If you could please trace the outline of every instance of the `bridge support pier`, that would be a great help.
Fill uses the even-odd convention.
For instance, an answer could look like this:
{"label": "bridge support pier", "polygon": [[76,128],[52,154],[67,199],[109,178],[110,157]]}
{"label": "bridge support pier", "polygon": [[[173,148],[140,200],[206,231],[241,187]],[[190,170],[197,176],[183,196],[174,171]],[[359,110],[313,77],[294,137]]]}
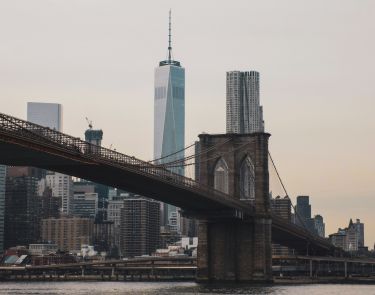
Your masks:
{"label": "bridge support pier", "polygon": [[202,282],[216,281],[257,282],[272,282],[271,235],[271,218],[257,217],[247,221],[235,219],[229,220],[211,220],[201,221],[199,225],[198,235],[199,241],[198,245],[197,272],[197,281]]}

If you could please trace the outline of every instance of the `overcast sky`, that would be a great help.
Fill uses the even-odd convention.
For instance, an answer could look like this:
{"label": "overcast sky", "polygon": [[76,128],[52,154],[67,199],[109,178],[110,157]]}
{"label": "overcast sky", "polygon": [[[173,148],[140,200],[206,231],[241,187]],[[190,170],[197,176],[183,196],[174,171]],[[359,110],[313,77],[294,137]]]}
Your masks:
{"label": "overcast sky", "polygon": [[[217,133],[225,132],[225,72],[231,70],[258,70],[261,76],[261,102],[264,107],[266,130],[271,133],[270,149],[292,198],[300,194],[310,194],[313,214],[322,214],[326,223],[326,234],[348,225],[349,218],[360,218],[365,222],[366,244],[372,248],[375,241],[375,155],[375,56],[375,1],[357,0],[303,1],[299,0],[249,1],[201,1],[49,0],[0,0],[0,112],[26,119],[26,103],[30,101],[62,103],[64,110],[64,132],[81,137],[87,127],[85,116],[93,121],[94,127],[104,130],[104,146],[112,145],[119,151],[144,159],[151,159],[153,147],[153,83],[154,69],[167,53],[168,9],[173,9],[173,53],[186,69],[186,144],[192,143],[200,132]],[[282,191],[272,182],[272,189],[276,194]]]}

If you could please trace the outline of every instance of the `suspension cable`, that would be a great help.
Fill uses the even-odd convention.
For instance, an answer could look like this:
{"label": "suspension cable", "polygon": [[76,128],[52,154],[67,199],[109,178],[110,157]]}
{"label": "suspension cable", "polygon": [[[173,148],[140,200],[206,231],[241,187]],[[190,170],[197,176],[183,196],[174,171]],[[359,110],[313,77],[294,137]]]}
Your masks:
{"label": "suspension cable", "polygon": [[[171,166],[167,166],[166,168],[183,167],[190,166],[198,164],[201,164],[207,162],[211,160],[216,159],[220,156],[222,156],[229,153],[232,153],[237,150],[240,149],[249,144],[249,142],[247,142],[240,146],[228,151],[221,153],[217,153],[213,156],[202,161],[189,163],[185,164]],[[162,166],[161,164],[160,166]]]}
{"label": "suspension cable", "polygon": [[159,158],[154,159],[150,161],[147,161],[150,163],[162,160],[163,159],[170,157],[181,152],[183,152],[183,151],[188,149],[196,144],[195,141],[194,143],[186,147],[185,147],[182,149],[175,152]]}
{"label": "suspension cable", "polygon": [[158,164],[155,166],[172,167],[177,167],[184,166],[184,164],[178,165],[176,164],[181,163],[185,163],[185,162],[195,158],[200,155],[205,154],[212,150],[229,142],[233,138],[229,138],[222,142],[216,144],[203,150],[196,154],[191,155],[180,159],[175,160],[170,162]]}
{"label": "suspension cable", "polygon": [[269,151],[268,150],[268,154],[269,156],[271,161],[277,175],[279,181],[282,186],[283,189],[286,195],[286,196],[290,201],[292,207],[295,213],[295,214],[305,229],[310,232],[305,222],[296,209],[291,200],[284,184],[281,178],[277,168]]}

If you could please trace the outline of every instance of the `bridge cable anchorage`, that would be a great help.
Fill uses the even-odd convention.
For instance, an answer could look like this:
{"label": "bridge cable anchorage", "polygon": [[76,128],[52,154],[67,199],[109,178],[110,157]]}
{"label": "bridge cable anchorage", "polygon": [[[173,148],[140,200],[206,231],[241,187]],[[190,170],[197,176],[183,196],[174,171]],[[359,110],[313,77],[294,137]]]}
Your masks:
{"label": "bridge cable anchorage", "polygon": [[271,155],[269,151],[268,150],[268,154],[275,171],[284,191],[286,195],[286,196],[290,201],[290,202],[295,214],[303,226],[303,227],[307,232],[311,234],[305,222],[296,209],[291,200],[284,184],[281,178],[277,168]]}
{"label": "bridge cable anchorage", "polygon": [[[157,166],[160,166],[168,168],[176,167],[189,166],[188,164],[183,164],[186,162],[190,160],[194,159],[198,156],[205,154],[214,149],[227,143],[233,139],[231,138],[228,139],[220,143],[214,145],[199,152],[199,153],[188,156],[177,160],[165,163],[157,164]],[[178,163],[183,163],[180,165],[178,165]]]}

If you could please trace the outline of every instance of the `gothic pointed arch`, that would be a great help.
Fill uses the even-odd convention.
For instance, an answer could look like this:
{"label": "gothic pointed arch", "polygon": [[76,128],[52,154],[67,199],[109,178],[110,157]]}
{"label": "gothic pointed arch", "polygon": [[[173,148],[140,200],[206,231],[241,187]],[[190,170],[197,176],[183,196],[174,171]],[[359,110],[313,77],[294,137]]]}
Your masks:
{"label": "gothic pointed arch", "polygon": [[215,189],[225,193],[229,193],[228,178],[228,166],[224,159],[220,158],[217,162],[214,169],[214,187]]}
{"label": "gothic pointed arch", "polygon": [[247,155],[242,162],[240,168],[240,196],[241,200],[254,200],[255,198],[255,167],[253,162],[250,156]]}

